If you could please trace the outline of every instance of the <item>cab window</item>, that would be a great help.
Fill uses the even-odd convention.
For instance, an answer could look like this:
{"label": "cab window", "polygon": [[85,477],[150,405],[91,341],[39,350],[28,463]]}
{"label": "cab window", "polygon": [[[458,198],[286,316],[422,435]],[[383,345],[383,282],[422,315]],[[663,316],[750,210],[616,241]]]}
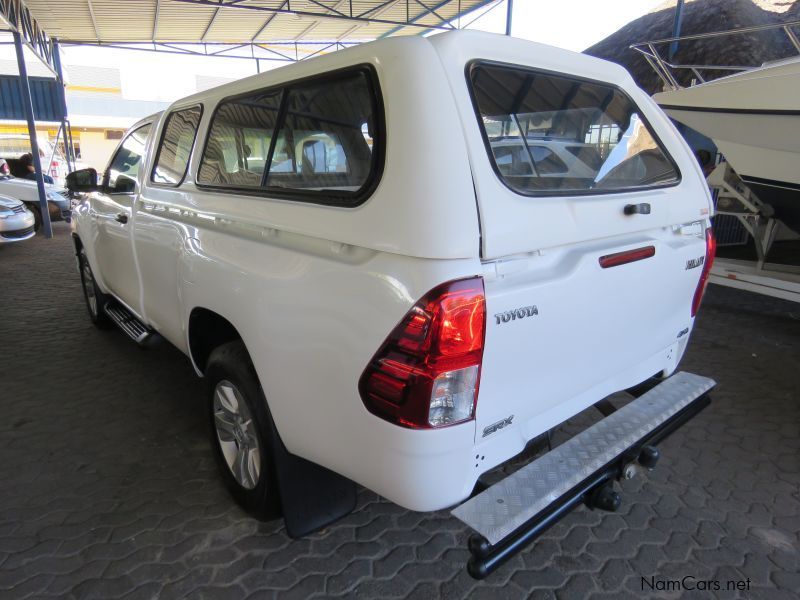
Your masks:
{"label": "cab window", "polygon": [[271,141],[276,123],[282,95],[282,90],[272,90],[225,101],[220,104],[212,119],[207,142],[200,165],[197,183],[221,187],[256,188],[261,187]]}
{"label": "cab window", "polygon": [[110,163],[105,176],[103,186],[105,193],[117,193],[132,194],[136,192],[138,175],[143,159],[147,138],[151,128],[151,124],[147,124],[129,133],[123,141]]}

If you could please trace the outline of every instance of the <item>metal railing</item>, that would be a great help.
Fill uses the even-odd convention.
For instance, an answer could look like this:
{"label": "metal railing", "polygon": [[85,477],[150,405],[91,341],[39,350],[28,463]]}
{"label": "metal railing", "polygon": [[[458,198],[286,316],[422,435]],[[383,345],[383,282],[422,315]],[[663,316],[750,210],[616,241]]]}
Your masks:
{"label": "metal railing", "polygon": [[790,22],[746,27],[723,31],[711,32],[654,40],[633,44],[629,47],[643,56],[659,77],[667,88],[674,90],[684,87],[679,83],[675,73],[679,71],[691,71],[700,83],[704,83],[708,80],[703,77],[702,71],[725,71],[738,72],[750,70],[761,65],[721,65],[675,64],[662,57],[656,47],[677,42],[715,38],[781,29],[800,56],[800,39],[793,28],[800,27],[800,20]]}

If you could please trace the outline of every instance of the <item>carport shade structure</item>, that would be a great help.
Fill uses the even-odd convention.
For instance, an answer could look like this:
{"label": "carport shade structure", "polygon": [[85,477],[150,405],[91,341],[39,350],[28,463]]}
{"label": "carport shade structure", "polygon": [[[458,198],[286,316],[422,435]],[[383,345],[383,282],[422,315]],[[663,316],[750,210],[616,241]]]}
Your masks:
{"label": "carport shade structure", "polygon": [[97,45],[184,54],[193,54],[288,62],[303,59],[366,41],[397,35],[417,35],[459,28],[464,15],[511,4],[510,0],[142,0],[122,2],[115,0],[78,0],[60,3],[40,0],[0,0],[0,7],[25,6],[41,30],[60,41],[61,45]]}
{"label": "carport shade structure", "polygon": [[[58,45],[92,45],[183,54],[255,60],[259,72],[261,60],[293,62],[370,40],[399,35],[416,35],[459,28],[463,16],[483,9],[487,12],[503,4],[507,9],[506,33],[510,34],[513,0],[142,0],[123,2],[116,0],[82,0],[54,3],[49,0],[0,0],[0,30],[12,32],[18,60],[20,94],[29,131],[45,235],[50,238],[52,233],[35,128],[33,108],[23,49],[24,45],[55,74],[63,114],[61,118],[64,140],[71,140]],[[64,143],[68,164],[72,153],[69,143]]]}

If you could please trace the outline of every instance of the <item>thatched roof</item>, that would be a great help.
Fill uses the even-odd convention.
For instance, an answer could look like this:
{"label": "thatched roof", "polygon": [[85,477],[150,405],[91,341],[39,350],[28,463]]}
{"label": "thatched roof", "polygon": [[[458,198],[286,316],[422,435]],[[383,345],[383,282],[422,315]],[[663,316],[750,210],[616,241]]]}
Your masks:
{"label": "thatched roof", "polygon": [[[681,35],[727,30],[740,27],[800,20],[800,0],[687,0],[684,7]],[[644,16],[631,22],[607,38],[584,51],[588,54],[616,62],[628,69],[641,87],[651,93],[662,90],[662,83],[643,57],[628,47],[634,43],[671,37],[675,12],[675,0],[670,0]],[[687,64],[759,65],[765,62],[790,56],[796,53],[782,29],[728,37],[682,42],[672,62]],[[682,83],[687,86],[692,75],[688,70]],[[658,50],[666,58],[668,48],[665,44]],[[800,26],[794,30],[800,35]]]}

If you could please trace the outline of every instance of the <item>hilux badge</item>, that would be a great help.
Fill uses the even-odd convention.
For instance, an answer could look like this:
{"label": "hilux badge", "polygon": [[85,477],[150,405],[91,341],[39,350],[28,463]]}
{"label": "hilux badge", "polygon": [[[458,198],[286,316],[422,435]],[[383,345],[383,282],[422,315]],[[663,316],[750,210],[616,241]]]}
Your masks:
{"label": "hilux badge", "polygon": [[701,256],[694,259],[687,260],[685,270],[693,269],[703,265],[705,257]]}

